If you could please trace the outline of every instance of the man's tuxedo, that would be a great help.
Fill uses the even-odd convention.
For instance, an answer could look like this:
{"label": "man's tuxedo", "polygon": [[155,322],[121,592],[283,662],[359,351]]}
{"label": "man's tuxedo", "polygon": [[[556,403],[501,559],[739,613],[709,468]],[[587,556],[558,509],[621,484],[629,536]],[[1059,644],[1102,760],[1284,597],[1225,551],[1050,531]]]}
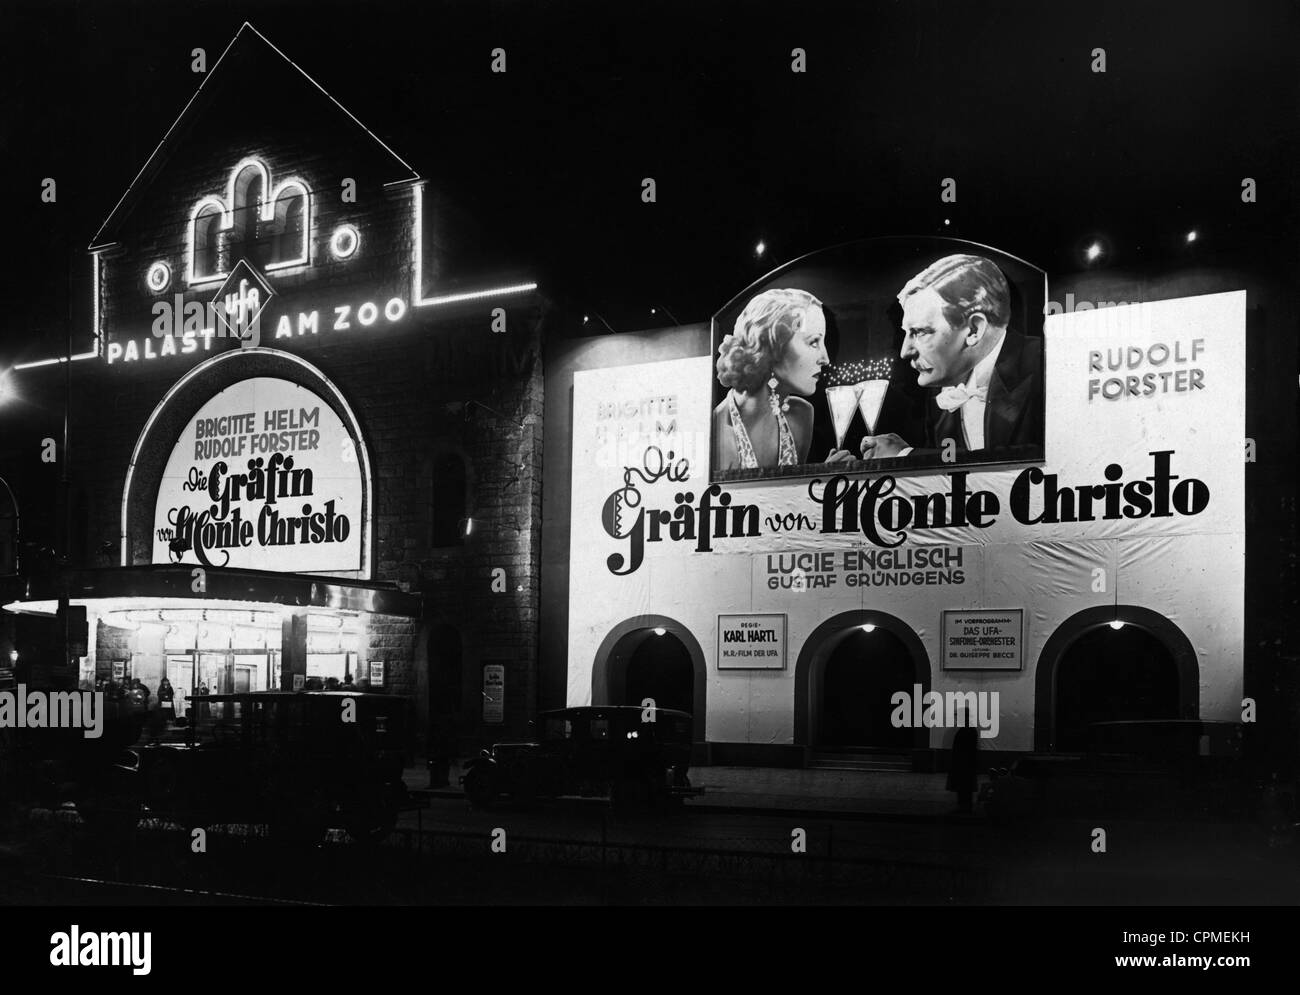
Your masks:
{"label": "man's tuxedo", "polygon": [[[989,381],[984,418],[984,449],[1031,444],[1042,445],[1044,440],[1043,405],[1043,340],[1038,337],[1029,337],[1008,328]],[[938,450],[949,437],[954,440],[958,451],[967,451],[967,446],[960,408],[949,411],[942,410],[931,397],[927,402],[926,437],[923,449]]]}

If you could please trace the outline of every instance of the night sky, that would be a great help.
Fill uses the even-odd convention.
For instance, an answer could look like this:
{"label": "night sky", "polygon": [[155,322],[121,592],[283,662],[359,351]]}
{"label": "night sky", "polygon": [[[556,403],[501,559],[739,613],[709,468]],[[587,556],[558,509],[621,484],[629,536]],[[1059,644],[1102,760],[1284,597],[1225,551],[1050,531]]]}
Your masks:
{"label": "night sky", "polygon": [[[1297,6],[1286,3],[720,3],[309,2],[4,2],[0,4],[0,168],[10,216],[3,263],[0,368],[18,341],[62,338],[71,286],[74,320],[89,328],[88,242],[201,81],[190,69],[191,48],[205,47],[210,66],[247,19],[398,153],[480,221],[501,261],[529,263],[546,293],[578,314],[595,311],[619,332],[673,323],[649,312],[657,304],[682,322],[702,321],[771,266],[829,244],[874,235],[947,233],[996,246],[1054,272],[1077,271],[1082,247],[1097,233],[1112,247],[1105,264],[1154,271],[1200,260],[1249,266],[1294,263],[1297,192]],[[57,205],[39,202],[44,176],[59,180]],[[1241,204],[1241,179],[1258,181],[1258,204]],[[957,179],[957,204],[939,202],[943,177]],[[508,73],[490,73],[490,51],[506,48]],[[656,179],[658,203],[641,203],[642,178]],[[805,48],[808,72],[791,73],[791,49]],[[1090,71],[1096,47],[1106,50],[1106,73]],[[1189,249],[1182,236],[1194,226],[1201,238]],[[770,247],[760,262],[752,250],[760,238]]]}

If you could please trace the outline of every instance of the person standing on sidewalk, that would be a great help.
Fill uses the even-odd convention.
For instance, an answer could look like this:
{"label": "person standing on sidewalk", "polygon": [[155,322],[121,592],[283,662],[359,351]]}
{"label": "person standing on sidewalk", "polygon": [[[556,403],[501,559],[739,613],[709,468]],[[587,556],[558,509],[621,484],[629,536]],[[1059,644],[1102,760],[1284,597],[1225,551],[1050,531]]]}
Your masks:
{"label": "person standing on sidewalk", "polygon": [[958,728],[952,742],[949,772],[947,780],[947,790],[956,792],[958,797],[958,813],[969,814],[973,813],[972,801],[976,784],[978,756],[979,730],[968,722],[968,713],[964,710],[957,715]]}
{"label": "person standing on sidewalk", "polygon": [[176,717],[175,708],[175,692],[168,678],[164,676],[161,680],[158,691],[158,704],[163,720],[168,728],[174,723]]}

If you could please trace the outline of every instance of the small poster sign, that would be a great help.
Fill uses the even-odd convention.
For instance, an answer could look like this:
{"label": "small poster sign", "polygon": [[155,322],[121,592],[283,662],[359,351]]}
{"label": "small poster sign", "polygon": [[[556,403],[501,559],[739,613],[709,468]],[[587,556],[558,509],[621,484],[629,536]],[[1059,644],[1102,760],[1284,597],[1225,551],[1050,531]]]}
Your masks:
{"label": "small poster sign", "polygon": [[1022,669],[1023,609],[992,610],[944,611],[942,615],[942,669],[946,671],[955,670],[1007,670],[1018,671]]}
{"label": "small poster sign", "polygon": [[483,722],[493,724],[504,723],[504,698],[505,666],[501,664],[485,664],[483,668]]}
{"label": "small poster sign", "polygon": [[786,616],[782,614],[718,615],[718,641],[717,666],[719,670],[746,670],[750,669],[781,670],[785,669],[786,645]]}

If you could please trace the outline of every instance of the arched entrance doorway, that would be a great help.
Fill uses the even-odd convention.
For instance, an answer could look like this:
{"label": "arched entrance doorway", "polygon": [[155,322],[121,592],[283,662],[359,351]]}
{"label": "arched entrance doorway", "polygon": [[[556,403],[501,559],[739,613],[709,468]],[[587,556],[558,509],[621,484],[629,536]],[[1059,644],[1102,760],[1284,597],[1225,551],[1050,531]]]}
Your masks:
{"label": "arched entrance doorway", "polygon": [[699,744],[705,737],[706,692],[705,687],[706,666],[699,643],[686,627],[668,617],[649,615],[627,620],[615,627],[606,637],[597,651],[592,673],[592,703],[598,705],[639,705],[647,698],[653,698],[658,707],[678,709],[693,715],[692,740]]}
{"label": "arched entrance doorway", "polygon": [[820,687],[819,711],[821,720],[817,725],[817,748],[835,751],[860,748],[908,750],[912,741],[912,729],[895,727],[889,719],[893,710],[890,699],[897,691],[913,692],[914,664],[903,641],[883,627],[867,631],[859,627],[849,631],[827,657]]}
{"label": "arched entrance doorway", "polygon": [[1156,612],[1135,606],[1103,607],[1082,611],[1061,624],[1046,643],[1040,656],[1035,679],[1035,749],[1039,751],[1083,752],[1090,746],[1089,724],[1096,722],[1150,719],[1193,719],[1199,716],[1199,669],[1194,648],[1176,625]]}
{"label": "arched entrance doorway", "polygon": [[918,684],[922,695],[931,688],[930,662],[924,646],[912,627],[894,616],[875,610],[858,610],[841,613],[818,626],[805,641],[796,662],[794,729],[795,744],[821,751],[904,752],[928,748],[928,729],[895,728],[890,720],[893,709],[889,700],[897,690],[914,694]]}
{"label": "arched entrance doorway", "polygon": [[1117,630],[1104,624],[1075,639],[1058,662],[1055,720],[1058,751],[1083,753],[1091,744],[1089,726],[1094,722],[1179,718],[1178,675],[1171,651],[1152,634],[1134,625],[1126,625]]}
{"label": "arched entrance doorway", "polygon": [[658,707],[693,712],[693,667],[688,650],[676,635],[664,629],[651,631],[650,635],[641,639],[631,655],[627,665],[622,705],[641,705],[646,699],[652,699]]}

